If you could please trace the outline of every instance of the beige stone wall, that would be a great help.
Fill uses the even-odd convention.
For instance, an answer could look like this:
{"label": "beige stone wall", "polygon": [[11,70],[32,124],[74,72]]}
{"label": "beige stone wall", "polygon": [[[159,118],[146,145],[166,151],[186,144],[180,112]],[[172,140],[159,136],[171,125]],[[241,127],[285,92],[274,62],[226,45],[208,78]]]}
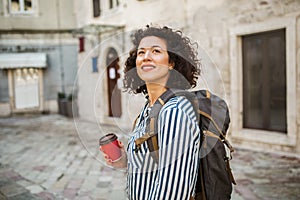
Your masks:
{"label": "beige stone wall", "polygon": [[297,145],[296,150],[299,154],[300,150],[300,15],[297,16],[296,28],[297,32],[296,33],[296,66],[297,72],[296,70],[297,91],[296,95],[295,95],[297,99],[297,107],[295,108],[297,113],[297,131],[296,129],[297,135]]}
{"label": "beige stone wall", "polygon": [[[293,1],[248,1],[244,0],[240,1],[231,1],[227,0],[208,6],[203,5],[193,2],[191,8],[194,12],[194,16],[189,17],[189,29],[190,33],[195,40],[199,42],[219,69],[223,80],[219,80],[218,74],[212,65],[203,66],[205,74],[216,74],[208,76],[211,89],[220,95],[224,92],[223,88],[217,87],[224,84],[225,92],[229,98],[226,98],[231,108],[232,120],[230,134],[231,138],[236,145],[248,148],[263,150],[293,152],[300,152],[300,131],[299,115],[300,111],[299,62],[299,32],[300,28],[299,24],[300,6],[300,2],[295,0]],[[247,131],[242,128],[242,103],[241,97],[242,91],[240,74],[241,74],[240,36],[247,34],[277,29],[280,28],[286,28],[287,58],[287,91],[288,95],[287,100],[288,135],[263,131]],[[213,82],[214,77],[218,80]]]}
{"label": "beige stone wall", "polygon": [[[253,24],[270,20],[276,18],[280,18],[291,15],[296,15],[300,8],[300,4],[298,0],[290,1],[249,1],[245,0],[239,1],[224,0],[222,1],[213,1],[207,5],[202,2],[204,1],[189,1],[189,7],[194,15],[190,14],[188,26],[188,31],[194,40],[198,41],[201,46],[209,54],[211,58],[219,68],[221,72],[224,84],[225,84],[226,92],[230,93],[230,70],[229,41],[229,29],[237,26]],[[218,81],[215,85],[219,85]]]}
{"label": "beige stone wall", "polygon": [[[101,41],[96,35],[85,35],[85,52],[79,53],[78,62],[79,60],[78,77],[78,97],[79,113],[80,117],[89,121],[102,124],[112,124],[117,125],[122,129],[129,130],[131,127],[134,120],[144,103],[144,98],[140,95],[131,95],[123,91],[121,98],[122,100],[122,116],[119,118],[108,117],[108,99],[107,70],[106,59],[109,49],[112,48],[116,50],[120,59],[119,63],[121,68],[118,72],[122,74],[125,60],[128,55],[131,45],[129,41],[123,42],[125,37],[122,35],[127,33],[120,33],[110,34],[101,36]],[[92,72],[92,57],[98,56],[98,72]],[[122,80],[120,79],[119,89],[123,90],[122,85]],[[126,34],[127,41],[129,37],[129,33]]]}
{"label": "beige stone wall", "polygon": [[[203,66],[198,88],[207,88],[226,99],[230,107],[232,115],[232,121],[230,129],[230,138],[236,146],[261,150],[293,152],[300,152],[300,35],[300,22],[299,18],[300,2],[296,0],[257,0],[253,1],[243,0],[214,0],[208,1],[202,0],[196,1],[192,0],[162,1],[156,0],[138,1],[131,0],[127,1],[120,1],[121,7],[110,13],[106,12],[104,16],[94,20],[90,15],[86,15],[85,20],[81,20],[80,26],[91,23],[107,23],[125,26],[125,33],[134,29],[139,28],[148,23],[156,23],[182,29],[186,35],[190,36],[192,40],[199,43],[198,50]],[[276,133],[256,131],[243,131],[241,117],[242,113],[240,68],[241,64],[240,53],[240,35],[273,30],[278,28],[287,28],[287,34],[288,104],[288,134],[284,135]],[[83,80],[79,85],[79,97],[90,103],[79,104],[82,116],[90,119],[97,118],[96,120],[105,123],[112,123],[116,121],[124,127],[130,127],[134,114],[138,112],[143,99],[138,97],[138,100],[127,100],[134,97],[123,93],[123,115],[120,119],[112,119],[107,117],[106,102],[106,87],[99,89],[98,93],[103,95],[103,99],[96,104],[96,116],[93,110],[86,109],[91,105],[91,99],[89,86],[95,84],[96,80],[102,73],[92,74],[83,70],[79,77]],[[131,45],[127,34],[125,41],[120,38],[101,48],[100,59],[101,61],[107,48],[114,46],[120,55],[126,55]],[[91,13],[91,5],[84,5],[89,12],[82,11],[78,13]],[[80,63],[86,55],[79,55]],[[100,68],[105,69],[104,65],[99,62]],[[78,4],[82,1],[76,0]]]}
{"label": "beige stone wall", "polygon": [[18,29],[35,30],[40,30],[71,29],[76,28],[75,13],[74,14],[73,0],[54,0],[50,1],[46,0],[36,0],[33,5],[34,9],[33,14],[10,14],[8,10],[9,6],[8,5],[8,1],[4,0],[0,2],[0,11],[1,9],[0,19],[1,29],[4,30]]}

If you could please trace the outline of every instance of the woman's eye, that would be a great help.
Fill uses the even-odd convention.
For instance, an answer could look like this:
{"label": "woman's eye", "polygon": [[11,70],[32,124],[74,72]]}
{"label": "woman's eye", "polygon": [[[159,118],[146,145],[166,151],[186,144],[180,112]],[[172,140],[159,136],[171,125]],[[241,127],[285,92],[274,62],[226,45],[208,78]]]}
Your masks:
{"label": "woman's eye", "polygon": [[154,49],[153,52],[156,53],[160,53],[161,52],[160,49]]}
{"label": "woman's eye", "polygon": [[138,51],[137,54],[140,55],[144,54],[144,51]]}

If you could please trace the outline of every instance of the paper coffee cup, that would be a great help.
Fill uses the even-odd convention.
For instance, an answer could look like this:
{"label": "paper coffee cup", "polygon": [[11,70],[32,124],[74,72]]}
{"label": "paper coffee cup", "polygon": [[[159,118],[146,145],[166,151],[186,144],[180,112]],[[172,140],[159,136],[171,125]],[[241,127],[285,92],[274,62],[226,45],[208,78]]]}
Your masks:
{"label": "paper coffee cup", "polygon": [[113,162],[119,160],[121,157],[121,150],[118,144],[118,138],[114,133],[110,133],[104,136],[99,139],[99,145],[100,145],[103,152],[108,155]]}

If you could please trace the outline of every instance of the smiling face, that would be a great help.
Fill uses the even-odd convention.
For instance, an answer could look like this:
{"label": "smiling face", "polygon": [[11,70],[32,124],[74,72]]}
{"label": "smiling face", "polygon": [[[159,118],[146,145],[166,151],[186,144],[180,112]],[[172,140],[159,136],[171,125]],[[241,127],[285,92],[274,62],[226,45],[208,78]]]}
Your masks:
{"label": "smiling face", "polygon": [[138,47],[137,54],[136,62],[137,72],[140,78],[148,84],[151,83],[159,84],[165,86],[169,77],[169,69],[173,67],[171,65],[169,62],[169,56],[167,50],[167,45],[165,40],[155,36],[147,36],[142,39]]}

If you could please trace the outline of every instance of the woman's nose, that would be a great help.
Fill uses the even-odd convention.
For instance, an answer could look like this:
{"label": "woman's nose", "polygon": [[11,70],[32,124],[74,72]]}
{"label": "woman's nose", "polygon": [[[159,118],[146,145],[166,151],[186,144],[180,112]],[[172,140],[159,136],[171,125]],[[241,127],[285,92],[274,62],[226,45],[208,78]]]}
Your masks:
{"label": "woman's nose", "polygon": [[144,55],[144,59],[151,59],[151,51],[150,50],[146,50]]}

